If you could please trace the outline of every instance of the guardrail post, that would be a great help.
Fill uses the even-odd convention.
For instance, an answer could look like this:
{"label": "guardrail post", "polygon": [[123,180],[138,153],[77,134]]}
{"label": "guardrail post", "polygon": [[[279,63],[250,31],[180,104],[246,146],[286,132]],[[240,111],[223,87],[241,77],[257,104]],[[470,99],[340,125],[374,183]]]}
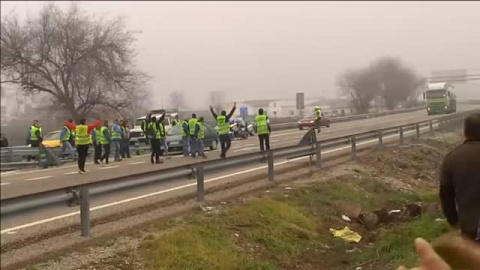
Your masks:
{"label": "guardrail post", "polygon": [[379,130],[381,131],[378,131],[378,137],[379,145],[379,149],[383,149],[384,148],[383,137],[383,131]]}
{"label": "guardrail post", "polygon": [[430,119],[429,124],[430,133],[433,133],[433,121],[431,120]]}
{"label": "guardrail post", "polygon": [[81,189],[80,190],[80,209],[81,229],[81,236],[84,237],[89,237],[90,235],[90,211],[89,191],[87,188],[83,188]]}
{"label": "guardrail post", "polygon": [[357,137],[353,136],[351,138],[351,158],[354,159],[356,158],[356,138]]}
{"label": "guardrail post", "polygon": [[415,126],[416,130],[416,133],[417,139],[420,139],[420,134],[421,136],[420,131],[420,125],[418,122]]}
{"label": "guardrail post", "polygon": [[321,169],[322,168],[321,151],[321,142],[319,141],[317,141],[316,146],[316,167],[317,169]]}
{"label": "guardrail post", "polygon": [[270,181],[274,181],[274,165],[273,152],[270,150],[267,151],[268,167],[268,180]]}
{"label": "guardrail post", "polygon": [[197,187],[197,201],[199,202],[203,202],[204,200],[204,167],[202,166],[200,166],[196,168]]}
{"label": "guardrail post", "polygon": [[399,127],[399,135],[400,145],[403,145],[404,143],[404,137],[403,126]]}

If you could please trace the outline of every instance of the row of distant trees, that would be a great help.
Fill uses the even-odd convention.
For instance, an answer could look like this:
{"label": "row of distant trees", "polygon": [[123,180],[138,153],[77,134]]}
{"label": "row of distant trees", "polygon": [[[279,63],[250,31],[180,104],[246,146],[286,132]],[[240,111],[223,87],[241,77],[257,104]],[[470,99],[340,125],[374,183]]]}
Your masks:
{"label": "row of distant trees", "polygon": [[[127,30],[121,17],[111,19],[98,17],[81,10],[76,3],[72,3],[68,10],[64,11],[50,2],[39,13],[37,17],[29,18],[22,24],[13,13],[2,18],[0,39],[1,49],[1,83],[7,83],[19,86],[20,91],[26,96],[40,94],[48,98],[49,105],[59,111],[64,111],[77,121],[82,118],[101,114],[108,110],[123,117],[144,113],[150,101],[146,87],[149,77],[136,67],[134,60],[136,54],[134,33]],[[404,65],[396,58],[382,58],[363,68],[348,70],[340,76],[338,82],[343,94],[350,98],[354,107],[361,112],[368,111],[372,100],[377,96],[382,96],[388,108],[392,109],[405,100],[416,98],[420,86],[426,81]],[[184,91],[172,91],[169,97],[170,107],[177,109],[187,106]],[[210,104],[219,112],[225,99],[224,93],[212,90],[207,98]]]}
{"label": "row of distant trees", "polygon": [[368,112],[371,106],[372,100],[379,96],[384,100],[385,104],[388,109],[393,109],[401,103],[406,102],[413,103],[418,97],[421,92],[423,86],[426,82],[425,78],[418,75],[410,68],[406,66],[398,59],[390,57],[384,57],[372,62],[369,66],[361,68],[347,70],[339,76],[337,83],[343,95],[349,97],[354,108],[361,113]]}

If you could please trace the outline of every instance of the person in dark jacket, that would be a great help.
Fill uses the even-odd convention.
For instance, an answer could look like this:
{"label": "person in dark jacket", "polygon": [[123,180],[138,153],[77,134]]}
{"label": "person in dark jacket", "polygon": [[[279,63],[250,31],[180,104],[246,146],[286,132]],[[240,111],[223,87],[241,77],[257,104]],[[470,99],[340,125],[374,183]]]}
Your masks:
{"label": "person in dark jacket", "polygon": [[0,133],[1,143],[1,147],[8,147],[9,145],[8,140],[4,135],[3,133]]}
{"label": "person in dark jacket", "polygon": [[439,190],[442,209],[447,221],[453,226],[459,226],[463,236],[473,240],[480,241],[480,112],[467,117],[464,123],[464,131],[465,139],[464,143],[453,150],[445,157],[441,167],[440,178],[440,190]]}

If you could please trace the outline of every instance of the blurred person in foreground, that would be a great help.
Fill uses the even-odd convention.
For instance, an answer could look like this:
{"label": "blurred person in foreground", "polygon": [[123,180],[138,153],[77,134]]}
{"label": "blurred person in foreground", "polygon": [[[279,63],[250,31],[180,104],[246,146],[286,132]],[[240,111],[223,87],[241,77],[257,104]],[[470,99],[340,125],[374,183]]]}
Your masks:
{"label": "blurred person in foreground", "polygon": [[5,137],[3,133],[0,133],[1,147],[7,147],[9,146],[8,139]]}
{"label": "blurred person in foreground", "polygon": [[[103,126],[100,129],[99,133],[95,135],[97,135],[98,140],[100,144],[103,149],[103,153],[100,158],[99,161],[102,165],[108,165],[109,163],[109,159],[111,147],[110,142],[111,144],[111,135],[108,120],[104,120]],[[104,162],[105,159],[105,164]]]}
{"label": "blurred person in foreground", "polygon": [[444,159],[440,172],[440,198],[442,210],[449,224],[460,229],[463,236],[471,240],[480,241],[480,113],[476,113],[467,117],[464,122],[464,133],[465,139],[464,143],[452,150]]}
{"label": "blurred person in foreground", "polygon": [[[61,157],[63,158],[67,157],[66,152],[68,149],[68,154],[71,158],[75,159],[75,151],[72,144],[72,141],[74,137],[73,132],[67,125],[65,125],[62,130],[60,134],[60,138],[62,143],[61,152]],[[72,123],[73,121],[74,120],[70,119],[66,122]]]}
{"label": "blurred person in foreground", "polygon": [[189,121],[188,119],[184,119],[181,124],[181,134],[183,143],[182,146],[183,155],[184,157],[188,157],[190,152],[189,133]]}
{"label": "blurred person in foreground", "polygon": [[[416,238],[415,243],[416,251],[420,258],[420,266],[410,269],[413,270],[439,270],[462,269],[469,269],[473,270],[480,269],[480,245],[470,240],[459,237],[447,236],[443,236],[433,241],[431,245],[422,238]],[[405,267],[401,266],[396,270],[409,270]]]}
{"label": "blurred person in foreground", "polygon": [[98,165],[100,164],[99,160],[101,156],[102,152],[102,146],[100,142],[100,125],[94,128],[91,133],[92,139],[92,143],[94,147],[94,164]]}

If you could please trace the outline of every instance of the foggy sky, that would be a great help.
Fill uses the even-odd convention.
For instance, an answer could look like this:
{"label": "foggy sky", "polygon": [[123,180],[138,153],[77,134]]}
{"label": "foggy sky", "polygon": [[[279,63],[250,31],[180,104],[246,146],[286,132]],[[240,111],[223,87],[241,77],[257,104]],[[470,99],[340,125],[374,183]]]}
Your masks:
{"label": "foggy sky", "polygon": [[[365,66],[375,58],[387,55],[399,57],[420,74],[427,76],[434,70],[466,68],[470,73],[480,73],[480,2],[256,2],[93,2],[81,2],[81,7],[96,13],[126,16],[129,30],[139,30],[137,45],[139,49],[138,66],[154,78],[151,82],[157,102],[167,104],[168,93],[173,90],[182,90],[188,93],[190,105],[201,102],[203,107],[209,90],[227,91],[229,100],[237,100],[269,98],[292,98],[296,92],[303,91],[308,96],[321,96],[324,90],[326,96],[336,96],[338,92],[335,83],[338,75],[346,69]],[[14,8],[19,16],[35,15],[45,2],[7,2],[1,1],[2,16]]]}

